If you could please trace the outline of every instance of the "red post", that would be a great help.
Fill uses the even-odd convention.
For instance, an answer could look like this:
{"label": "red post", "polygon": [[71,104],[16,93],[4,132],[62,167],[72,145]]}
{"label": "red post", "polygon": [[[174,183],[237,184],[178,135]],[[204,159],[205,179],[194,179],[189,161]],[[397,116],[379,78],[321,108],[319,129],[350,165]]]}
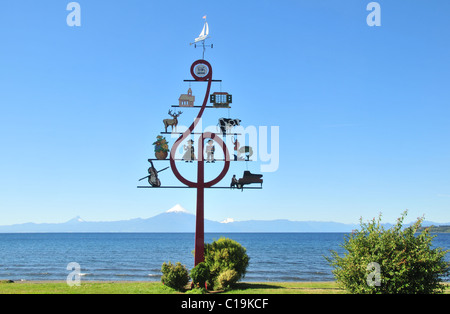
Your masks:
{"label": "red post", "polygon": [[197,188],[197,204],[196,221],[195,244],[195,253],[194,264],[195,266],[204,261],[204,188]]}
{"label": "red post", "polygon": [[194,264],[195,266],[200,263],[204,261],[204,162],[203,158],[204,140],[203,136],[200,136],[198,146],[198,162],[197,185],[197,198],[196,221],[195,244],[195,251]]}

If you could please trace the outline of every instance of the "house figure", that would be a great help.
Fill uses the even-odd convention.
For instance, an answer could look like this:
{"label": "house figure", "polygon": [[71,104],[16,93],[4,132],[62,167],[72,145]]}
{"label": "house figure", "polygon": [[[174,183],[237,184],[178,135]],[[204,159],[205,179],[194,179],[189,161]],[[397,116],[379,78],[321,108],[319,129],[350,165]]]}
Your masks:
{"label": "house figure", "polygon": [[179,106],[182,107],[193,107],[194,105],[195,100],[195,96],[192,95],[192,91],[191,88],[189,88],[187,94],[184,94],[180,95],[179,100]]}
{"label": "house figure", "polygon": [[214,92],[214,93],[210,95],[210,103],[213,103],[213,107],[218,108],[230,108],[229,104],[232,103],[232,95],[225,92]]}

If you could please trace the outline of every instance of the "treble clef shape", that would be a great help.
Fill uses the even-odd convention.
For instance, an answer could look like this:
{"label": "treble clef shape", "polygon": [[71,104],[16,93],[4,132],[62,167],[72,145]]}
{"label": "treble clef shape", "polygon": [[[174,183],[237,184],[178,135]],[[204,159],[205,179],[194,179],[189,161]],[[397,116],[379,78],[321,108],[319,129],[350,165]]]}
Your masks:
{"label": "treble clef shape", "polygon": [[[197,60],[192,65],[190,70],[191,74],[196,81],[207,81],[208,84],[203,104],[198,114],[193,123],[177,140],[172,147],[170,157],[170,165],[173,172],[178,180],[189,187],[197,189],[196,223],[195,240],[195,266],[204,261],[204,189],[213,186],[222,180],[228,172],[230,165],[230,158],[228,150],[224,142],[214,133],[209,132],[203,133],[202,131],[198,143],[197,182],[189,181],[180,174],[176,166],[175,159],[175,154],[180,143],[190,136],[199,122],[205,110],[210,91],[212,80],[212,67],[206,60]],[[204,139],[210,138],[221,146],[224,154],[225,160],[224,166],[221,172],[215,179],[205,183],[204,180]]]}
{"label": "treble clef shape", "polygon": [[[197,81],[207,81],[207,87],[205,97],[201,108],[197,116],[192,124],[177,140],[172,147],[170,157],[170,165],[173,172],[179,181],[191,188],[198,188],[200,189],[212,187],[223,179],[229,170],[230,164],[230,155],[225,143],[217,134],[209,132],[202,133],[198,142],[198,165],[197,182],[193,182],[183,177],[179,172],[176,166],[175,159],[175,154],[181,142],[190,136],[201,119],[202,116],[206,107],[210,92],[212,80],[212,68],[209,62],[202,60],[197,60],[192,65],[190,71],[193,78]],[[225,159],[224,166],[220,174],[214,179],[204,183],[204,139],[210,138],[219,144],[223,151]],[[205,75],[199,77],[195,72],[195,68],[198,66],[204,66],[203,70]]]}

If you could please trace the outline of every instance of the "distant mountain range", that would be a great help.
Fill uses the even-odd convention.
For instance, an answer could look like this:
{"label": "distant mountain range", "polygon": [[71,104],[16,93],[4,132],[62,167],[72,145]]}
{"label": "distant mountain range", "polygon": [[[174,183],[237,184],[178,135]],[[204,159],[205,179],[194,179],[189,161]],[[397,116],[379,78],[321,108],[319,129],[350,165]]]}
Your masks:
{"label": "distant mountain range", "polygon": [[[90,222],[77,217],[63,223],[28,223],[5,226],[0,226],[0,233],[67,233],[110,232],[191,232],[195,232],[195,216],[187,211],[179,205],[176,206],[163,213],[147,219],[138,218],[134,219],[108,222]],[[265,221],[261,220],[235,221],[229,218],[222,222],[219,222],[205,219],[205,232],[350,232],[355,229],[359,229],[359,224],[346,224],[334,222],[300,221],[294,221],[282,219]],[[442,225],[438,223],[430,222],[424,222],[421,226]],[[390,224],[385,224],[386,227],[390,227]]]}

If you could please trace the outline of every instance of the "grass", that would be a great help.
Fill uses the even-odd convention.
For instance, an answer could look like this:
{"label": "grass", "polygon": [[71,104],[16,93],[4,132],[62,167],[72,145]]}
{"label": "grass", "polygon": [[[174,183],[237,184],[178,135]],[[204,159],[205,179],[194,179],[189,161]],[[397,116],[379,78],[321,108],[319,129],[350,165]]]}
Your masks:
{"label": "grass", "polygon": [[346,292],[338,287],[337,283],[333,282],[288,282],[254,283],[247,283],[238,283],[234,289],[224,293],[237,294],[343,294]]}
{"label": "grass", "polygon": [[[64,282],[21,282],[9,283],[5,281],[0,282],[0,294],[177,294],[181,293],[163,285],[159,282],[91,282],[85,281],[81,283],[81,286],[76,286],[70,287]],[[238,283],[235,289],[225,292],[218,293],[245,294],[305,294],[344,293],[344,291],[339,289],[335,283],[331,282],[276,282],[272,283]]]}
{"label": "grass", "polygon": [[158,282],[93,282],[85,281],[81,283],[81,286],[74,286],[70,287],[66,282],[55,282],[49,281],[47,282],[34,282],[0,283],[0,294],[162,294],[177,293],[176,291],[165,286]]}
{"label": "grass", "polygon": [[[179,294],[181,293],[165,286],[159,282],[93,282],[85,281],[79,286],[70,287],[64,282],[18,282],[12,283],[5,281],[0,281],[0,294]],[[336,282],[266,282],[262,283],[252,282],[243,282],[237,284],[234,290],[223,292],[216,292],[222,294],[345,294],[345,291],[339,288]],[[450,294],[450,289],[448,286],[444,293]]]}

